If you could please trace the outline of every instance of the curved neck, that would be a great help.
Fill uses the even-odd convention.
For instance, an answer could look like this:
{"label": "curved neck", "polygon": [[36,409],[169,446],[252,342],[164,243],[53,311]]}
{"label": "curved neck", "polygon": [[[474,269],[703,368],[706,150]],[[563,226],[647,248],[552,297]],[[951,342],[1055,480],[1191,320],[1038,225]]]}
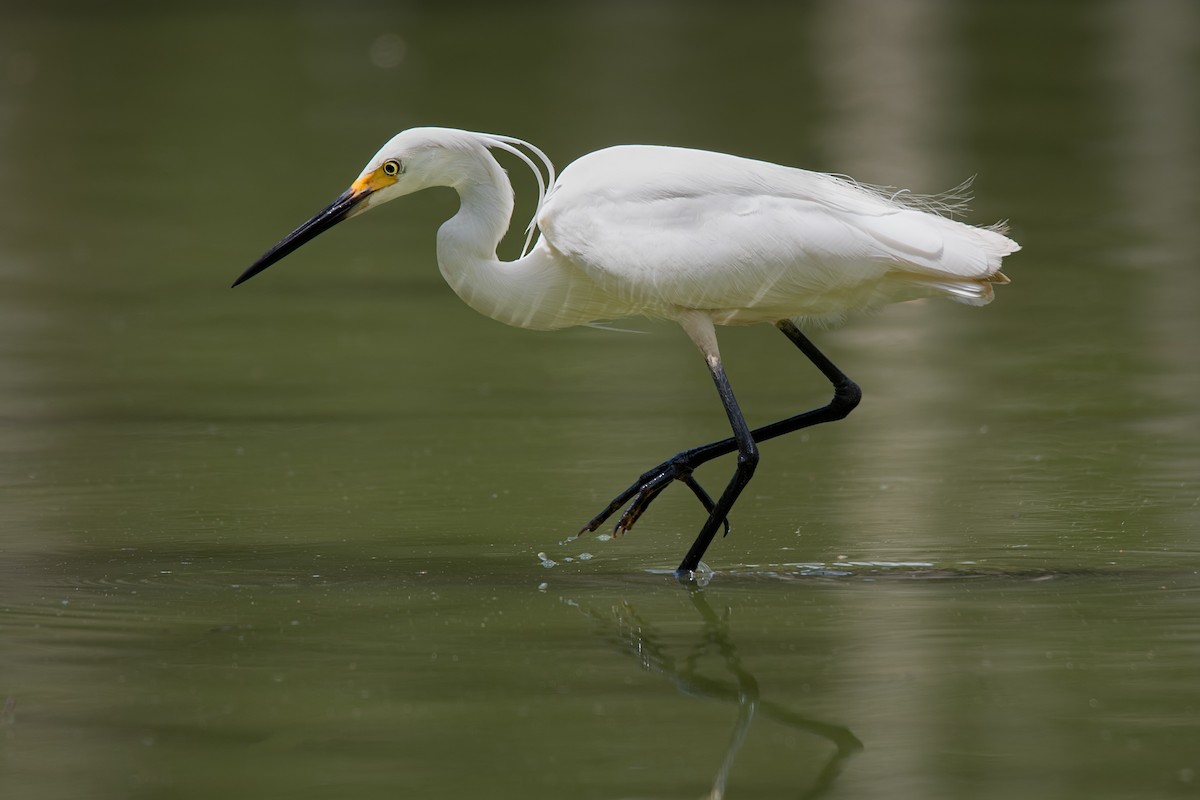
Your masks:
{"label": "curved neck", "polygon": [[439,265],[444,276],[458,290],[452,277],[461,274],[460,265],[476,262],[497,262],[496,249],[509,226],[514,206],[514,192],[506,174],[486,149],[481,146],[476,150],[457,153],[455,168],[447,184],[456,190],[460,198],[460,210],[439,229],[438,240]]}
{"label": "curved neck", "polygon": [[595,287],[542,244],[518,261],[500,262],[495,251],[509,226],[513,209],[513,189],[504,171],[485,148],[476,152],[462,154],[456,177],[450,184],[460,195],[460,210],[439,228],[437,244],[438,263],[442,275],[460,298],[478,312],[511,326],[539,329],[559,328],[596,320]]}

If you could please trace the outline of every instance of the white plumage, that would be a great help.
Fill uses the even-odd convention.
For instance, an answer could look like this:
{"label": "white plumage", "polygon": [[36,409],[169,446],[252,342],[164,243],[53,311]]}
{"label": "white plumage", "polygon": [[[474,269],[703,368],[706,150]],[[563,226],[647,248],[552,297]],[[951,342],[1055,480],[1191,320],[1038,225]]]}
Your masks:
{"label": "white plumage", "polygon": [[[637,315],[678,321],[704,354],[733,429],[732,438],[684,451],[644,474],[584,528],[591,531],[627,502],[616,528],[625,532],[673,479],[686,483],[710,514],[678,571],[687,574],[696,566],[756,466],[759,442],[803,427],[844,417],[858,403],[859,388],[814,347],[796,325],[805,320],[836,320],[847,312],[936,294],[977,306],[993,300],[992,284],[1007,283],[1000,261],[1020,248],[999,225],[975,228],[937,212],[957,209],[962,198],[916,198],[860,185],[848,179],[714,152],[661,146],[617,146],[594,152],[574,161],[556,181],[553,165],[541,150],[517,138],[442,128],[414,128],[396,135],[374,156],[348,191],[262,256],[234,282],[245,281],[338,222],[389,200],[434,186],[450,186],[460,194],[460,210],[438,230],[438,266],[453,290],[474,309],[506,324],[535,329],[552,329]],[[751,431],[744,421],[721,365],[714,325],[775,324],[832,382],[836,395],[827,406]],[[539,200],[522,257],[502,263],[495,252],[511,221],[514,190],[491,150],[502,149],[521,159],[537,176]],[[697,465],[736,449],[739,467],[715,503],[690,475]]]}
{"label": "white plumage", "polygon": [[901,202],[842,178],[718,153],[670,147],[618,146],[590,154],[569,165],[547,197],[537,222],[552,253],[575,264],[605,293],[612,296],[612,316],[640,313],[674,319],[679,308],[709,312],[717,324],[771,323],[783,318],[834,318],[848,311],[938,293],[978,305],[990,301],[1002,258],[1019,247],[995,229],[972,227]]}

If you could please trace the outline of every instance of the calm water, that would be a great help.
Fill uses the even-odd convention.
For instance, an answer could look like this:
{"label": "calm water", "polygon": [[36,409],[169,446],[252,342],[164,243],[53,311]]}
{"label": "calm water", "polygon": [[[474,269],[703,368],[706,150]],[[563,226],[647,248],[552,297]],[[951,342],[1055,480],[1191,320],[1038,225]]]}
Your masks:
{"label": "calm water", "polygon": [[[1192,2],[962,4],[932,0],[724,8],[686,3],[572,6],[556,12],[309,4],[254,13],[210,4],[191,12],[62,5],[0,13],[0,792],[4,798],[627,797],[1148,798],[1200,795],[1200,313],[1200,93],[1200,9]],[[613,142],[662,142],[720,149],[931,193],[977,174],[973,222],[1008,218],[1025,249],[1005,268],[1013,280],[985,310],[938,302],[902,305],[813,337],[866,390],[850,420],[770,443],[728,536],[710,549],[711,583],[690,591],[668,576],[702,522],[692,497],[671,489],[627,538],[562,541],[643,469],[682,447],[725,435],[725,420],[695,348],[672,326],[630,321],[636,332],[519,332],[475,315],[446,288],[434,266],[434,228],[456,208],[451,192],[428,192],[341,227],[243,288],[227,285],[258,253],[337,194],[391,133],[416,124],[451,125],[528,137],[561,165]],[[723,333],[725,361],[751,422],[765,422],[826,401],[827,386],[781,336],[761,327]],[[699,476],[719,486],[730,467],[718,462]]]}

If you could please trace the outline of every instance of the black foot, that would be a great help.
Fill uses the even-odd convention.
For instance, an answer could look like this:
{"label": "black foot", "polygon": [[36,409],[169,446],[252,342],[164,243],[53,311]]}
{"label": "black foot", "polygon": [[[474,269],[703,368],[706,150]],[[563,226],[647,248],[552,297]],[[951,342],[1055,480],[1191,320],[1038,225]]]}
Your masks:
{"label": "black foot", "polygon": [[[629,531],[650,505],[674,480],[685,484],[702,504],[706,512],[711,514],[715,505],[714,501],[692,475],[695,465],[691,459],[691,451],[685,451],[642,474],[631,486],[614,498],[612,502],[579,531],[578,535],[595,531],[623,506],[628,505],[614,527],[614,535],[620,536]],[[723,522],[725,534],[729,533],[729,524],[727,518]]]}

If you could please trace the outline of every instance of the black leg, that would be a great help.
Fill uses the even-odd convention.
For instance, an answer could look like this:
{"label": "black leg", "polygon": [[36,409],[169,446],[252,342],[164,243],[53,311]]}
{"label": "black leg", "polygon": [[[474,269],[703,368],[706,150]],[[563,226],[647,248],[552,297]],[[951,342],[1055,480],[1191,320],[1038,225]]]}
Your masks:
{"label": "black leg", "polygon": [[[745,424],[719,362],[715,361],[713,377],[734,430],[732,437],[683,451],[643,474],[585,526],[579,533],[594,531],[622,507],[629,505],[614,527],[617,533],[627,532],[655,498],[673,481],[680,480],[690,487],[709,513],[708,520],[680,567],[680,571],[694,570],[717,529],[723,525],[728,533],[727,513],[753,472],[753,465],[746,471],[742,466],[742,451],[734,415]],[[858,404],[861,398],[861,389],[828,359],[791,321],[785,320],[775,324],[826,377],[833,386],[834,396],[827,405],[749,431],[751,445],[804,428],[845,418]],[[739,450],[739,468],[720,499],[714,504],[692,476],[692,472],[702,464],[735,450]],[[745,475],[739,485],[739,475]]]}
{"label": "black leg", "polygon": [[733,476],[713,508],[709,510],[709,516],[693,544],[676,570],[677,574],[685,575],[692,572],[697,568],[704,553],[714,537],[718,528],[725,522],[729,511],[755,471],[759,458],[758,448],[738,405],[719,359],[711,356],[708,360],[711,373],[734,434],[732,438],[738,452],[737,465]]}

